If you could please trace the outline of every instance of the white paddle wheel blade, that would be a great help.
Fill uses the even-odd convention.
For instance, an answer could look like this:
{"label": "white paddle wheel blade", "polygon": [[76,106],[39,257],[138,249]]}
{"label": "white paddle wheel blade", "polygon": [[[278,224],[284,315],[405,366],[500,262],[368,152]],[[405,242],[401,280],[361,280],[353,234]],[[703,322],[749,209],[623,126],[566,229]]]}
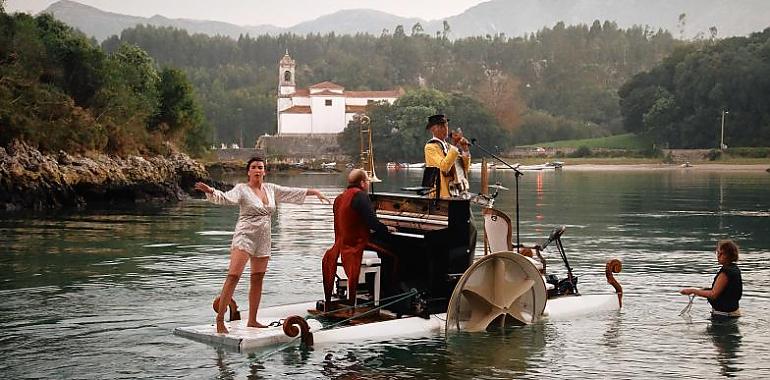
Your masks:
{"label": "white paddle wheel blade", "polygon": [[513,252],[499,252],[494,254],[485,256],[477,261],[463,274],[452,294],[447,313],[447,331],[465,331],[474,332],[487,330],[491,325],[504,327],[511,322],[518,324],[531,324],[539,319],[545,307],[546,297],[545,285],[537,268],[523,256]]}

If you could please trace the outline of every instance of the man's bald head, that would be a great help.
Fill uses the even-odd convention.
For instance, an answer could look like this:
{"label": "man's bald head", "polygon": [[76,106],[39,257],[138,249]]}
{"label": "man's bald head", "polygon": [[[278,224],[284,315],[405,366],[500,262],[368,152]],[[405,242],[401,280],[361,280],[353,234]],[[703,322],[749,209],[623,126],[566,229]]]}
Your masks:
{"label": "man's bald head", "polygon": [[350,171],[350,172],[347,179],[349,185],[359,185],[362,181],[364,182],[368,182],[367,172],[361,169],[354,169]]}

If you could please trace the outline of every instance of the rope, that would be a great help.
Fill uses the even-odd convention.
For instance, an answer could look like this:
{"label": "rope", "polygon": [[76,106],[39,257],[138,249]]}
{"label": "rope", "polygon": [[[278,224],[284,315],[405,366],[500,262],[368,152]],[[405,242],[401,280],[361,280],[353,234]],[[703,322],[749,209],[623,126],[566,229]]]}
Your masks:
{"label": "rope", "polygon": [[[412,289],[410,292],[402,293],[403,295],[394,301],[384,304],[360,314],[354,315],[348,318],[330,325],[322,328],[321,330],[327,330],[348,322],[353,319],[362,317],[368,315],[385,307],[402,301],[412,297],[418,294],[418,292],[416,289]],[[392,296],[388,298],[392,298],[396,296]]]}
{"label": "rope", "polygon": [[[357,307],[372,305],[375,304],[373,300],[354,306],[348,306],[341,308],[319,313],[314,315],[308,315],[305,319],[318,319],[319,317],[323,317],[340,311],[344,311],[353,309]],[[409,291],[397,294],[386,297],[379,300],[381,302],[400,297],[416,292],[417,291],[413,289]],[[387,305],[378,306],[378,310],[380,308]]]}
{"label": "rope", "polygon": [[695,295],[690,293],[689,297],[689,301],[687,305],[680,311],[679,316],[689,315],[692,308],[694,299],[695,299]]}

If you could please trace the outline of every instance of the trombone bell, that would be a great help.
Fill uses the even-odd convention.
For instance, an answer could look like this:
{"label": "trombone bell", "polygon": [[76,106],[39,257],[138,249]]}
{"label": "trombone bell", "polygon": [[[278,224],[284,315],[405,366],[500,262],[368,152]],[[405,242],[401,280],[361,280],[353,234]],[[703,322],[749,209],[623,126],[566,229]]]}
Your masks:
{"label": "trombone bell", "polygon": [[376,175],[375,171],[374,156],[372,138],[372,131],[370,125],[370,117],[363,115],[358,118],[360,126],[360,167],[366,172],[370,182],[375,183],[382,182]]}

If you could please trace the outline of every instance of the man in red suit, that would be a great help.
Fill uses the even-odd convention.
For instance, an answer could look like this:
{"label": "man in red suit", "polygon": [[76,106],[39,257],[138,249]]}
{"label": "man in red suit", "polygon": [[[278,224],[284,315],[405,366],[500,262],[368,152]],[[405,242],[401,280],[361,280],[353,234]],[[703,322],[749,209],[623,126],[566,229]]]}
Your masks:
{"label": "man in red suit", "polygon": [[348,279],[347,293],[350,304],[355,306],[356,290],[358,284],[362,257],[364,249],[370,249],[383,253],[387,253],[385,248],[370,242],[370,235],[381,236],[388,235],[388,228],[377,219],[368,196],[369,181],[366,172],[360,169],[352,169],[348,176],[348,188],[336,198],[333,205],[335,238],[334,244],[324,255],[322,261],[324,292],[327,310],[331,299],[338,258],[341,254],[343,267]]}

